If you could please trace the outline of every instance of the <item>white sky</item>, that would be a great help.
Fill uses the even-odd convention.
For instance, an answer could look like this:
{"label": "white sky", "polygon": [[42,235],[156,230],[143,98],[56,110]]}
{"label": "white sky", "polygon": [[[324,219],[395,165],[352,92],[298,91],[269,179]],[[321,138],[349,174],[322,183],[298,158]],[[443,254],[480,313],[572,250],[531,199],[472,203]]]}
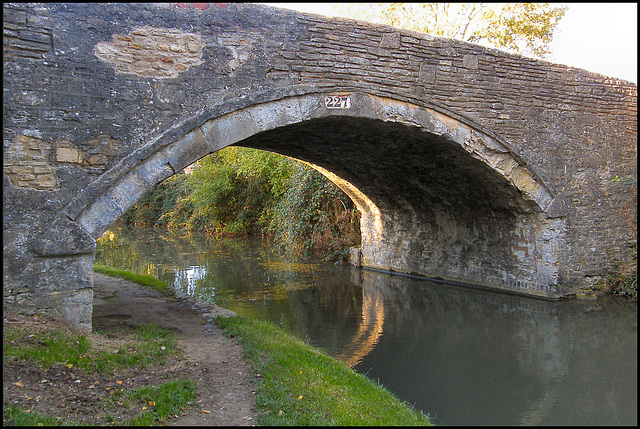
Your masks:
{"label": "white sky", "polygon": [[[558,26],[552,47],[552,52],[548,59],[553,62],[584,69],[612,77],[623,79],[637,83],[637,33],[638,3],[569,3],[567,12]],[[272,6],[332,16],[336,14],[333,9],[334,3],[263,3]]]}

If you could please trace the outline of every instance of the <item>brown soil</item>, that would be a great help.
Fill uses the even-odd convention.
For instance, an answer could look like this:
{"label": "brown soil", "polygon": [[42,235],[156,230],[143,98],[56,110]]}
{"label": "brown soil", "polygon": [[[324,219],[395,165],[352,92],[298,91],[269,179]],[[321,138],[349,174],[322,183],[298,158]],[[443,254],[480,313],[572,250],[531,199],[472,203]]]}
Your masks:
{"label": "brown soil", "polygon": [[[193,405],[167,421],[167,425],[255,425],[257,421],[253,387],[254,373],[242,357],[242,349],[235,339],[223,335],[220,329],[208,321],[191,301],[165,296],[154,290],[125,280],[96,273],[94,277],[94,298],[93,329],[102,335],[90,334],[94,346],[117,350],[128,328],[148,324],[154,324],[177,332],[179,344],[184,351],[183,355],[171,357],[164,365],[147,366],[143,369],[125,369],[114,375],[95,375],[76,368],[68,368],[61,364],[45,369],[33,364],[9,362],[3,365],[3,403],[16,405],[22,409],[30,409],[34,412],[45,413],[88,424],[122,424],[141,412],[141,404],[134,404],[128,408],[114,400],[113,391],[135,389],[145,386],[152,386],[169,381],[187,378],[197,382],[197,397]],[[49,319],[11,315],[4,315],[5,326],[23,325],[33,329],[46,329],[52,326],[65,326],[62,322]],[[208,317],[224,310],[210,306],[204,310],[209,312]]]}

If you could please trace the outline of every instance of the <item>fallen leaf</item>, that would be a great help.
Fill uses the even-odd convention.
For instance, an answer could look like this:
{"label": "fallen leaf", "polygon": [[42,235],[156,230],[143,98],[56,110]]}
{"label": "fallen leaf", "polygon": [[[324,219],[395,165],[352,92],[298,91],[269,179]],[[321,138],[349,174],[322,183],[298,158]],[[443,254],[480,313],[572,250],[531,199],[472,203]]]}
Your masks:
{"label": "fallen leaf", "polygon": [[74,366],[72,365],[74,364],[70,363],[65,366],[70,369]]}
{"label": "fallen leaf", "polygon": [[299,373],[299,375],[302,375],[302,372],[304,371],[300,370]]}
{"label": "fallen leaf", "polygon": [[118,380],[117,379],[116,384],[122,384],[124,383],[120,380]]}
{"label": "fallen leaf", "polygon": [[202,413],[206,414],[210,414],[210,411],[208,410],[204,410],[203,408]]}
{"label": "fallen leaf", "polygon": [[15,382],[14,385],[18,387],[20,387],[24,385],[20,382]]}
{"label": "fallen leaf", "polygon": [[245,416],[247,417],[242,417],[243,420],[249,421],[253,420],[253,418],[249,416]]}
{"label": "fallen leaf", "polygon": [[300,400],[303,398],[303,395],[299,395],[297,399]]}
{"label": "fallen leaf", "polygon": [[142,411],[146,410],[147,408],[148,407],[144,406],[142,407]]}
{"label": "fallen leaf", "polygon": [[284,411],[280,410],[279,409],[278,416],[280,416],[284,413],[282,412]]}
{"label": "fallen leaf", "polygon": [[155,402],[153,401],[149,401],[148,404],[149,406],[153,407],[155,406]]}

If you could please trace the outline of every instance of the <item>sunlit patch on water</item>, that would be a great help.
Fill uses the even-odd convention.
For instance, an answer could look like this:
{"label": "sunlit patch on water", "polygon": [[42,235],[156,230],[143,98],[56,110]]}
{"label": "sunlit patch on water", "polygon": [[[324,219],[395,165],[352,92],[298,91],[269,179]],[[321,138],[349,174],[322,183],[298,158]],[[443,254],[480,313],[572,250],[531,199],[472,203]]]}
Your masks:
{"label": "sunlit patch on water", "polygon": [[300,281],[295,282],[279,283],[273,283],[266,289],[262,289],[254,291],[247,291],[230,295],[227,299],[243,302],[252,302],[264,300],[275,300],[286,299],[290,292],[307,289],[314,286],[314,284],[310,282]]}
{"label": "sunlit patch on water", "polygon": [[322,266],[318,264],[302,263],[291,262],[283,261],[271,261],[267,262],[260,262],[259,265],[264,267],[268,270],[273,271],[277,271],[286,272],[284,271],[303,273],[310,273],[315,272],[322,269]]}

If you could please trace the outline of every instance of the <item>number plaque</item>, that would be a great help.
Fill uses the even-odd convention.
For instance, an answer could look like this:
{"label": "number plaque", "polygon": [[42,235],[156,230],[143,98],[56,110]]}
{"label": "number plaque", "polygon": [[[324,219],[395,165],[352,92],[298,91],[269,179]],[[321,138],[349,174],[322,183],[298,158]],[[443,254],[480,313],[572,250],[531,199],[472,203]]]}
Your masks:
{"label": "number plaque", "polygon": [[351,105],[350,96],[327,95],[325,98],[325,107],[331,109],[349,109]]}

